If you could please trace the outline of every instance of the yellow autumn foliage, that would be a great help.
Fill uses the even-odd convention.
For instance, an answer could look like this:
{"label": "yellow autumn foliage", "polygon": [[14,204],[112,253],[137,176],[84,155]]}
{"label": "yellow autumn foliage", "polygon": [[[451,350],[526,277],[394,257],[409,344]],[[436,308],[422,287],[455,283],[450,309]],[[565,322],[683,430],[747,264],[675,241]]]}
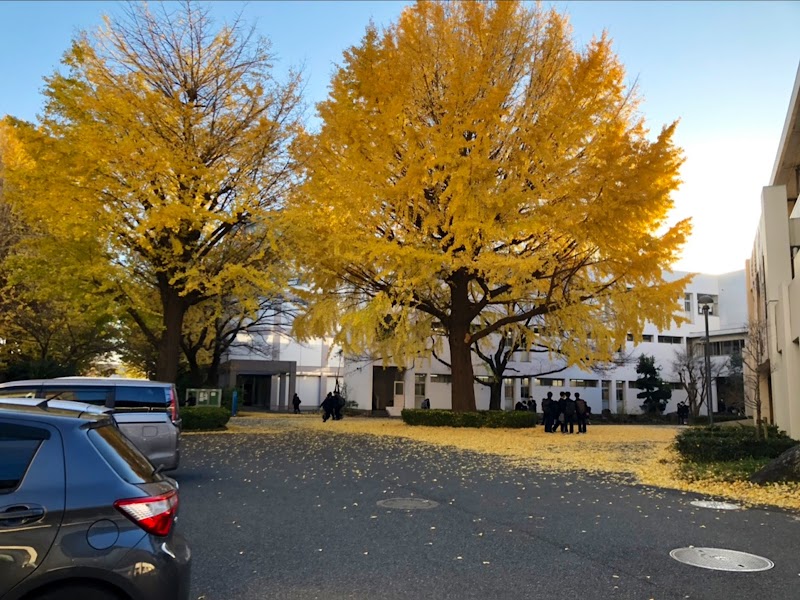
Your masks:
{"label": "yellow autumn foliage", "polygon": [[639,332],[646,321],[662,328],[671,324],[686,280],[666,283],[661,274],[675,260],[690,230],[687,221],[665,228],[683,157],[673,143],[674,123],[651,136],[639,111],[637,92],[626,85],[624,70],[605,35],[577,49],[565,16],[536,4],[509,2],[418,2],[403,11],[397,22],[382,32],[369,26],[361,43],[347,51],[331,82],[329,98],[317,106],[322,123],[319,133],[301,137],[294,150],[307,178],[281,217],[301,276],[297,291],[309,308],[294,324],[300,338],[333,334],[347,352],[373,351],[398,363],[431,351],[431,330],[441,331],[452,363],[452,408],[475,410],[470,346],[511,330],[518,339],[549,348],[554,339],[568,363],[584,366],[610,359],[631,331]]}
{"label": "yellow autumn foliage", "polygon": [[[108,19],[99,31],[78,36],[63,59],[64,69],[45,79],[46,106],[36,126],[9,121],[20,158],[6,169],[15,186],[9,200],[29,222],[43,228],[64,248],[85,237],[95,241],[100,253],[80,265],[97,292],[109,294],[144,328],[151,310],[160,313],[160,326],[143,332],[158,348],[157,377],[171,381],[175,378],[183,319],[190,307],[223,294],[246,298],[277,293],[284,285],[271,269],[275,253],[267,238],[272,228],[271,215],[294,180],[287,148],[299,129],[299,77],[291,73],[284,84],[272,76],[272,59],[267,41],[232,26],[213,27],[206,8],[186,3],[151,12],[146,3],[131,4],[125,18]],[[52,265],[65,269],[66,258]]]}

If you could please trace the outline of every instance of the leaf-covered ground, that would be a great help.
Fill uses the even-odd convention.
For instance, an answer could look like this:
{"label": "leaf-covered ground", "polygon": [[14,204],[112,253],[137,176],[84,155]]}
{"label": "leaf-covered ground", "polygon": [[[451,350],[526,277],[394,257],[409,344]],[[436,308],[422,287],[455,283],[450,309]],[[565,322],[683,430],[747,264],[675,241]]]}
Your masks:
{"label": "leaf-covered ground", "polygon": [[514,463],[555,472],[583,471],[610,475],[625,481],[633,480],[641,484],[701,493],[712,497],[730,499],[751,505],[771,505],[800,511],[800,484],[781,484],[759,486],[745,482],[729,482],[711,479],[688,481],[679,477],[679,458],[670,445],[680,428],[664,426],[604,425],[590,426],[587,435],[548,433],[540,426],[533,429],[480,429],[408,426],[398,419],[352,418],[323,423],[317,415],[260,415],[231,419],[229,432],[261,434],[273,434],[298,427],[348,434],[361,434],[407,438],[424,443],[451,446],[461,449],[501,456]]}

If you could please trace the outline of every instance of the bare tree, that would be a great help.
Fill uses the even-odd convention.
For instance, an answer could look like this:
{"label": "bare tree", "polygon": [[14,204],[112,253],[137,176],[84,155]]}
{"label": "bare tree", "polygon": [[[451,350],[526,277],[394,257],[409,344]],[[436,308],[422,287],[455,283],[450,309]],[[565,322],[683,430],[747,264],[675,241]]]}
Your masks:
{"label": "bare tree", "polygon": [[745,406],[754,414],[758,436],[763,431],[765,438],[768,434],[767,420],[763,418],[764,401],[769,400],[762,393],[762,380],[768,379],[774,370],[769,357],[767,322],[762,319],[750,319],[747,324],[747,330],[745,342],[742,352],[742,357],[744,365],[743,374],[743,379],[745,390]]}
{"label": "bare tree", "polygon": [[[684,348],[680,348],[675,351],[675,356],[672,364],[673,370],[678,377],[683,388],[686,392],[692,418],[696,419],[700,414],[701,408],[710,403],[707,397],[708,383],[707,385],[704,361],[704,352],[702,344],[694,343]],[[729,367],[729,359],[722,362],[711,361],[711,371],[710,376],[712,381],[727,371]]]}

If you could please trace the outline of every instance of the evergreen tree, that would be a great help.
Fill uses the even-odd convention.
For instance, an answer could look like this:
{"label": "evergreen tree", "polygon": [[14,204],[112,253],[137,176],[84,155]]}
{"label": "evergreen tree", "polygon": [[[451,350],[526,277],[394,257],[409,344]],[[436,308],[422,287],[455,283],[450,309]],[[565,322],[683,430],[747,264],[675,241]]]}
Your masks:
{"label": "evergreen tree", "polygon": [[637,394],[637,398],[644,399],[641,407],[644,412],[652,414],[663,413],[671,396],[671,389],[669,383],[662,380],[660,376],[661,367],[656,367],[654,356],[641,355],[637,364],[636,371],[639,376],[636,382],[636,387],[644,391]]}

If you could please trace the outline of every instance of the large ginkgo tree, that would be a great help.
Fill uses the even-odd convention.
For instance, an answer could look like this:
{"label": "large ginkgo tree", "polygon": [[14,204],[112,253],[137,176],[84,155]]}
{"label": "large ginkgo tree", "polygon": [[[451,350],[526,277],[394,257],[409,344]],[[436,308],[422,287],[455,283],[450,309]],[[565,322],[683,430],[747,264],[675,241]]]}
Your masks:
{"label": "large ginkgo tree", "polygon": [[[174,382],[176,378],[184,319],[190,308],[218,297],[249,298],[279,294],[281,274],[273,271],[275,248],[268,242],[272,216],[295,180],[288,149],[299,127],[299,77],[291,73],[281,82],[274,76],[268,42],[240,23],[217,26],[211,21],[208,8],[191,2],[176,3],[130,3],[125,14],[109,19],[96,33],[79,35],[63,58],[64,68],[45,80],[46,107],[36,125],[8,122],[25,155],[8,167],[15,194],[8,200],[26,220],[45,229],[61,248],[50,268],[85,279],[99,295],[111,296],[157,351],[156,378]],[[93,240],[94,258],[71,265],[68,248],[81,239]]]}
{"label": "large ginkgo tree", "polygon": [[430,351],[431,331],[439,332],[450,352],[453,410],[476,409],[470,346],[501,332],[546,347],[557,335],[559,352],[571,364],[587,365],[612,358],[630,332],[639,333],[647,320],[662,328],[672,321],[685,280],[666,282],[662,273],[676,258],[691,228],[687,222],[667,225],[682,156],[673,143],[674,123],[651,136],[640,113],[636,90],[631,86],[606,34],[582,48],[575,46],[566,17],[538,5],[510,2],[421,2],[405,9],[395,23],[382,32],[370,25],[361,43],[346,52],[331,81],[329,97],[318,105],[321,129],[297,143],[297,156],[305,171],[305,185],[291,200],[283,216],[300,272],[298,291],[308,305],[295,326],[300,336],[334,334],[347,351],[373,351],[398,363]]}

